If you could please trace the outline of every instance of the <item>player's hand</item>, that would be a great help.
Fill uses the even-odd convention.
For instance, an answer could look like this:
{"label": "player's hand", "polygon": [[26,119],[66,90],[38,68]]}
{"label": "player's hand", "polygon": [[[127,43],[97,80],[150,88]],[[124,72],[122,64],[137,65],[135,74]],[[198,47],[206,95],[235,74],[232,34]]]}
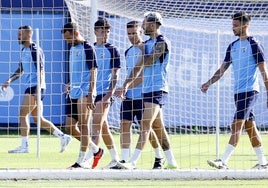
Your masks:
{"label": "player's hand", "polygon": [[93,96],[88,96],[87,99],[88,107],[90,110],[94,110],[96,107],[96,105],[95,105]]}
{"label": "player's hand", "polygon": [[66,93],[68,95],[70,92],[70,84],[68,83],[69,84],[65,84],[64,87],[64,93]]}
{"label": "player's hand", "polygon": [[9,80],[8,82],[7,80],[4,84],[3,82],[2,88],[1,86],[2,91],[5,91],[6,89],[10,84]]}
{"label": "player's hand", "polygon": [[119,98],[125,99],[126,97],[125,96],[126,92],[126,88],[120,87],[119,89],[118,87],[114,93],[115,96]]}
{"label": "player's hand", "polygon": [[200,89],[203,93],[207,93],[206,92],[208,89],[210,85],[208,83],[204,83],[201,87]]}

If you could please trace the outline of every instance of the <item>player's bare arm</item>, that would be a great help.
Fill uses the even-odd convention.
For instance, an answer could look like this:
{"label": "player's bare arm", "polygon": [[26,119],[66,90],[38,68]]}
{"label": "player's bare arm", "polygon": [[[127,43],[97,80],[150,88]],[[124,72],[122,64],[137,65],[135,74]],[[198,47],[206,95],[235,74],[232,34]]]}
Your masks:
{"label": "player's bare arm", "polygon": [[138,61],[134,68],[132,70],[130,74],[126,80],[125,81],[122,87],[125,93],[127,90],[134,81],[141,73],[143,69],[144,65],[144,56],[141,56]]}
{"label": "player's bare arm", "polygon": [[262,76],[264,84],[266,89],[267,95],[267,100],[266,104],[267,102],[267,108],[268,106],[268,74],[266,66],[266,62],[260,62],[262,63],[258,63],[258,67]]}
{"label": "player's bare arm", "polygon": [[129,88],[133,88],[135,87],[142,82],[143,71],[144,61],[144,44],[140,44],[139,46],[140,50],[141,48],[142,54],[139,59],[135,66],[132,70],[130,74],[123,84],[121,88],[116,89],[115,93],[115,97],[116,96],[123,99],[125,98],[125,95],[127,91]]}
{"label": "player's bare arm", "polygon": [[10,76],[8,80],[4,83],[3,82],[2,88],[3,90],[9,86],[11,82],[12,82],[17,79],[22,75],[23,71],[22,64],[20,63],[18,68],[17,69],[14,73],[14,74]]}
{"label": "player's bare arm", "polygon": [[128,89],[134,88],[138,86],[138,85],[142,83],[143,77],[143,71],[141,71],[140,75],[132,82]]}
{"label": "player's bare arm", "polygon": [[92,69],[91,67],[90,74],[90,82],[88,94],[88,103],[89,109],[93,110],[95,109],[94,98],[94,91],[96,90],[96,86],[97,72],[97,68],[93,67]]}
{"label": "player's bare arm", "polygon": [[112,71],[112,80],[110,84],[109,89],[105,96],[104,96],[102,100],[103,102],[108,104],[110,103],[110,99],[111,97],[114,93],[116,88],[115,89],[118,80],[119,72],[120,69],[118,68],[113,68]]}
{"label": "player's bare arm", "polygon": [[145,66],[149,66],[151,65],[164,54],[166,47],[166,43],[164,42],[159,42],[157,43],[156,44],[155,49],[149,54],[144,56],[144,64]]}
{"label": "player's bare arm", "polygon": [[210,79],[205,83],[200,87],[202,88],[200,88],[202,92],[206,93],[206,92],[210,86],[211,85],[216,82],[223,76],[225,72],[229,67],[231,63],[229,62],[223,62],[219,69],[215,72],[211,79]]}

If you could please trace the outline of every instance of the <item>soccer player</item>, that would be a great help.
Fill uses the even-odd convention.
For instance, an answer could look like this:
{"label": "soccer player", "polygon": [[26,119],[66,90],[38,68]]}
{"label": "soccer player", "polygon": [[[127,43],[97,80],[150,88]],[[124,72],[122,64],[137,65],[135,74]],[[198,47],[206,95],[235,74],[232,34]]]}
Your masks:
{"label": "soccer player", "polygon": [[[105,19],[98,19],[94,24],[94,32],[96,37],[96,41],[94,45],[96,51],[97,59],[98,70],[97,75],[97,88],[96,86],[97,95],[95,101],[96,108],[93,110],[92,133],[92,141],[97,145],[99,145],[100,139],[101,134],[105,144],[108,149],[112,159],[111,163],[105,168],[109,168],[114,164],[119,161],[119,156],[116,149],[114,140],[109,128],[107,117],[111,104],[113,100],[112,97],[114,93],[117,81],[120,68],[120,55],[118,49],[114,46],[108,42],[110,31],[111,26],[109,22]],[[88,152],[87,159],[91,159],[92,152],[90,151]]]}
{"label": "soccer player", "polygon": [[[135,120],[135,116],[139,125],[141,120],[143,111],[142,88],[142,74],[135,81],[135,83],[132,83],[136,86],[127,91],[126,98],[122,101],[121,105],[120,114],[121,123],[120,127],[121,131],[120,137],[120,141],[122,157],[120,162],[123,163],[127,162],[129,159],[131,142],[132,138],[131,133],[131,125]],[[129,74],[143,53],[142,29],[138,21],[132,21],[127,24],[127,33],[129,41],[132,45],[125,51],[126,65],[127,73]],[[164,162],[155,133],[151,131],[149,139],[153,148],[155,152],[155,160],[154,164],[153,169],[161,169]]]}
{"label": "soccer player", "polygon": [[208,81],[201,86],[201,91],[205,93],[211,85],[220,79],[228,68],[233,64],[234,82],[234,98],[236,110],[231,128],[232,133],[224,153],[220,159],[212,160],[207,161],[210,166],[220,169],[228,169],[227,164],[240,139],[242,129],[245,128],[250,140],[252,146],[258,158],[258,164],[253,168],[258,169],[263,169],[267,168],[267,162],[265,157],[263,151],[260,133],[257,129],[256,124],[254,119],[253,108],[258,96],[259,90],[258,75],[257,68],[258,68],[263,78],[264,84],[268,92],[268,78],[263,49],[259,42],[254,37],[250,36],[248,30],[251,19],[250,15],[244,12],[235,13],[232,18],[233,34],[239,38],[233,42],[228,46],[224,60],[220,67]]}
{"label": "soccer player", "polygon": [[169,60],[169,46],[164,36],[160,32],[160,27],[163,23],[162,16],[156,12],[150,12],[145,15],[142,26],[144,31],[144,34],[150,37],[144,44],[144,54],[138,61],[121,88],[121,97],[123,97],[128,89],[131,88],[131,85],[143,70],[143,93],[144,109],[141,122],[140,133],[136,147],[130,160],[130,164],[125,165],[121,163],[117,164],[123,168],[135,168],[137,162],[141,155],[149,136],[152,128],[157,136],[161,146],[166,156],[167,164],[166,168],[173,169],[177,169],[177,164],[172,151],[169,138],[164,126],[163,113],[162,108],[168,93],[168,84],[167,79]]}
{"label": "soccer player", "polygon": [[33,31],[32,27],[27,25],[18,28],[18,39],[19,43],[23,46],[21,51],[21,55],[20,59],[19,66],[13,75],[2,85],[2,89],[6,88],[15,80],[23,76],[25,81],[26,88],[19,116],[20,123],[21,145],[14,149],[9,150],[8,153],[29,153],[29,143],[28,139],[29,135],[30,127],[29,115],[31,114],[36,124],[38,120],[38,117],[37,84],[38,79],[37,74],[37,58],[40,63],[40,79],[41,99],[39,108],[41,112],[40,123],[42,128],[46,130],[61,139],[61,147],[60,152],[64,151],[71,140],[71,136],[65,134],[54,125],[54,124],[43,117],[43,105],[42,100],[43,100],[46,87],[45,78],[45,59],[44,54],[41,48],[38,48],[36,44],[32,41]]}
{"label": "soccer player", "polygon": [[81,142],[79,154],[77,160],[70,168],[76,168],[85,167],[83,164],[85,160],[86,151],[89,145],[90,148],[96,156],[94,160],[91,168],[95,168],[103,154],[103,150],[90,141],[89,130],[89,122],[91,111],[95,109],[94,98],[95,100],[96,80],[97,67],[96,60],[96,56],[94,48],[86,41],[81,36],[75,23],[70,22],[65,24],[62,30],[63,37],[67,42],[71,46],[69,54],[69,78],[70,83],[67,85],[66,90],[69,100],[66,110],[66,122],[68,129],[75,130],[70,132]]}

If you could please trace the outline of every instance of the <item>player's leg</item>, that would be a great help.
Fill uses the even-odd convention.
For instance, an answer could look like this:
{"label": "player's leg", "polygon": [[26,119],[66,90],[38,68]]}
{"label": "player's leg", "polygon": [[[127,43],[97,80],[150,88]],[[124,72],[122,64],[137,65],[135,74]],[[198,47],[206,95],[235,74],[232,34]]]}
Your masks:
{"label": "player's leg", "polygon": [[[96,108],[93,110],[92,114],[91,139],[89,151],[86,157],[86,161],[91,161],[91,160],[93,156],[93,162],[91,168],[94,169],[99,163],[102,157],[103,157],[104,151],[103,149],[98,147],[100,141],[100,136],[102,128],[105,118],[103,115],[104,110],[103,103],[101,102],[103,95],[97,95],[95,100]],[[94,149],[97,147],[99,148],[98,150]]]}
{"label": "player's leg", "polygon": [[74,168],[78,168],[83,167],[80,165],[84,162],[86,154],[86,151],[89,145],[89,131],[88,127],[89,115],[89,109],[87,105],[87,97],[82,97],[77,100],[77,107],[78,121],[81,128],[80,131],[81,131],[80,144],[80,149],[77,160],[76,161],[71,167],[69,167],[70,169]]}
{"label": "player's leg", "polygon": [[70,116],[66,116],[65,123],[65,131],[69,134],[76,138],[79,142],[81,138],[81,134],[79,126],[78,121]]}
{"label": "player's leg", "polygon": [[[261,136],[257,128],[255,121],[253,119],[255,118],[253,118],[245,122],[245,130],[246,130],[250,140],[252,146],[257,156],[258,160],[258,164],[253,167],[255,169],[265,169],[268,167],[266,158],[263,151]],[[253,114],[251,115],[254,117]]]}
{"label": "player's leg", "polygon": [[[66,151],[65,150],[67,146],[70,142],[71,140],[71,136],[65,134],[55,126],[52,122],[48,120],[43,117],[43,107],[44,91],[45,93],[44,89],[41,89],[41,100],[39,104],[39,108],[35,107],[32,111],[31,113],[35,123],[37,123],[38,117],[38,109],[40,110],[40,126],[49,132],[54,134],[53,135],[58,137],[61,141],[61,145],[60,152]],[[34,102],[36,106],[37,104],[36,91],[37,87],[32,87],[31,89],[30,87],[30,92],[34,98],[35,100]]]}
{"label": "player's leg", "polygon": [[255,121],[251,120],[245,122],[245,130],[246,130],[250,140],[252,146],[257,156],[258,160],[258,164],[253,167],[255,169],[265,169],[268,167],[267,165],[267,161],[263,151],[261,136],[256,126],[256,125]]}
{"label": "player's leg", "polygon": [[230,158],[238,143],[240,139],[242,130],[244,125],[245,121],[244,119],[234,119],[231,126],[231,135],[229,139],[229,141],[223,154],[220,159],[213,160],[209,160],[207,161],[209,165],[218,169],[228,169],[228,167],[227,165]]}
{"label": "player's leg", "polygon": [[[87,103],[87,97],[84,97],[77,100],[78,99],[73,99],[71,100],[72,104],[71,113],[66,115],[68,115],[65,123],[70,126],[72,131],[74,131],[73,134],[81,143],[80,144],[80,149],[79,153],[78,158],[75,164],[70,167],[71,168],[79,168],[81,167],[86,168],[90,168],[94,165],[91,164],[91,157],[87,155],[86,154],[87,147],[93,153],[100,159],[102,157],[103,153],[103,149],[100,148],[93,143],[90,138],[89,132],[89,121],[91,117],[92,113],[92,111],[88,108]],[[95,167],[99,163],[95,161]]]}
{"label": "player's leg", "polygon": [[119,156],[117,151],[116,148],[114,139],[111,132],[109,128],[109,126],[107,118],[110,107],[110,105],[108,106],[103,107],[103,114],[102,119],[103,121],[101,129],[102,132],[101,132],[103,140],[107,148],[108,149],[112,159],[110,163],[106,166],[106,168],[110,168],[116,165],[119,160]]}
{"label": "player's leg", "polygon": [[80,141],[81,139],[81,146],[80,144],[81,150],[81,151],[86,152],[87,149],[89,144],[89,129],[88,125],[89,121],[89,109],[87,105],[87,97],[83,97],[83,98],[78,99],[77,107],[78,111],[78,121],[80,125],[81,129],[81,136]]}
{"label": "player's leg", "polygon": [[77,99],[75,99],[71,100],[68,96],[66,103],[65,114],[66,112],[65,127],[65,131],[69,134],[76,138],[76,139],[80,141],[81,135],[81,134],[78,122],[78,118],[77,103]]}
{"label": "player's leg", "polygon": [[140,127],[140,134],[137,142],[136,147],[130,161],[134,169],[135,167],[137,162],[141,155],[142,151],[144,148],[149,138],[149,135],[151,131],[151,126],[156,117],[159,112],[160,108],[160,106],[156,104],[148,102],[144,102],[144,110],[142,119]]}
{"label": "player's leg", "polygon": [[97,102],[96,104],[96,108],[94,109],[92,114],[93,118],[92,123],[92,141],[97,145],[99,145],[100,141],[100,137],[102,125],[104,121],[103,116],[103,107],[101,102]]}
{"label": "player's leg", "polygon": [[[130,99],[126,99],[122,101],[120,111],[120,121],[121,119],[120,126],[120,139],[121,157],[122,155],[121,162],[123,163],[128,161],[130,156],[131,151],[132,135],[131,125],[132,125],[134,113],[134,108],[133,110],[134,103],[133,105],[134,100]],[[142,112],[139,113],[141,113],[139,121],[140,119],[141,121]]]}
{"label": "player's leg", "polygon": [[178,166],[177,164],[171,148],[171,143],[167,132],[164,125],[163,114],[162,108],[161,108],[154,121],[152,127],[156,135],[163,150],[165,154],[167,161],[167,168],[172,169],[178,168],[176,167]]}
{"label": "player's leg", "polygon": [[[149,135],[149,140],[153,148],[155,155],[155,161],[153,167],[153,169],[161,169],[164,162],[164,160],[161,152],[161,148],[159,147],[159,143],[154,131],[151,131]],[[144,104],[142,99],[136,99],[132,101],[132,120],[134,120],[133,116],[134,118],[135,116],[139,124],[141,124],[141,121],[143,112]]]}
{"label": "player's leg", "polygon": [[[39,108],[41,112],[39,113],[41,114],[40,119],[40,123],[41,127],[47,131],[60,139],[60,147],[61,145],[60,152],[66,151],[65,150],[66,148],[71,141],[71,136],[65,134],[59,129],[50,121],[44,118],[42,114],[43,114],[43,105],[41,100],[40,104],[41,103]],[[31,113],[35,123],[37,123],[38,117],[38,112],[36,107]]]}
{"label": "player's leg", "polygon": [[253,148],[256,147],[258,147],[262,145],[262,142],[260,134],[256,126],[256,124],[254,120],[247,120],[245,123],[245,129],[249,137],[251,144]]}
{"label": "player's leg", "polygon": [[120,123],[120,138],[121,156],[121,162],[123,162],[123,163],[128,161],[131,151],[132,135],[131,124],[132,126],[132,121],[127,120],[123,119]]}
{"label": "player's leg", "polygon": [[228,162],[240,139],[243,127],[244,127],[246,120],[251,118],[250,115],[255,102],[257,98],[257,93],[254,91],[250,92],[247,92],[235,94],[234,97],[236,107],[236,111],[234,117],[231,128],[231,135],[225,151],[220,159],[216,159],[215,161],[209,160],[207,161],[210,166],[220,169],[224,168],[224,169],[228,168],[227,165]]}
{"label": "player's leg", "polygon": [[20,109],[20,113],[19,117],[20,121],[20,127],[21,141],[21,145],[18,147],[14,149],[9,150],[8,153],[28,153],[29,151],[29,146],[28,139],[30,128],[29,116],[32,111],[36,108],[36,101],[34,96],[30,94],[29,90],[28,88],[25,92],[25,93],[22,104]]}

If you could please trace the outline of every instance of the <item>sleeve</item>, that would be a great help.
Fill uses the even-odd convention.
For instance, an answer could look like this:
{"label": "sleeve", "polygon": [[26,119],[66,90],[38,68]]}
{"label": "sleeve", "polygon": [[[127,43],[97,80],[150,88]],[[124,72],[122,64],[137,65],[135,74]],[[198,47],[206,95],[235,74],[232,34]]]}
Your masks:
{"label": "sleeve", "polygon": [[111,54],[111,68],[121,68],[120,55],[120,54],[117,48],[116,47],[112,47],[111,52],[110,50]]}
{"label": "sleeve", "polygon": [[40,47],[38,48],[39,52],[38,54],[37,52],[37,48],[36,44],[33,43],[30,47],[32,58],[33,61],[36,67],[37,63],[37,58],[39,58],[40,64],[40,68],[43,69],[44,67],[44,55],[43,51]]}
{"label": "sleeve", "polygon": [[231,63],[232,62],[231,55],[231,50],[232,44],[230,44],[227,49],[226,52],[225,59],[224,57],[224,62],[227,62]]}
{"label": "sleeve", "polygon": [[250,43],[251,45],[253,57],[255,58],[257,64],[260,63],[264,62],[265,60],[264,50],[262,45],[257,42],[257,41],[253,39],[249,40],[251,41]]}
{"label": "sleeve", "polygon": [[164,60],[166,56],[169,52],[168,43],[167,42],[162,35],[161,35],[157,37],[157,41],[155,45],[160,42],[161,42],[165,43],[165,50],[163,54],[159,57],[160,63],[160,64],[163,63]]}
{"label": "sleeve", "polygon": [[94,67],[97,68],[96,58],[96,54],[94,49],[88,42],[84,42],[84,47],[86,58],[86,63],[88,67],[89,71],[90,70]]}

